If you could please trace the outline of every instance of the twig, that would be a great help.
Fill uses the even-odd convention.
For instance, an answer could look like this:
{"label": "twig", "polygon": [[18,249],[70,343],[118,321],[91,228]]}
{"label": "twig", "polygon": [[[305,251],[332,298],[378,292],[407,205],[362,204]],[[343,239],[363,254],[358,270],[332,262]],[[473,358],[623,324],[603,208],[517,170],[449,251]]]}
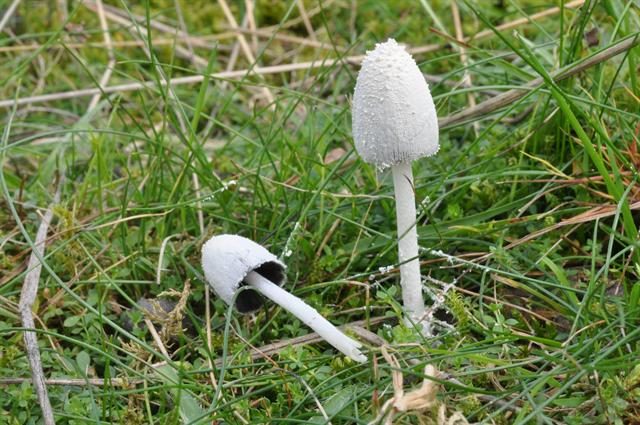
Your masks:
{"label": "twig", "polygon": [[[112,11],[116,8],[104,6],[104,10],[105,16],[110,20],[126,27],[132,26],[132,23],[144,38],[149,38],[150,34],[137,18],[141,18],[134,15],[130,16],[137,22],[131,22],[128,15],[121,16],[121,14],[117,14]],[[205,59],[193,54],[187,49],[181,46],[176,45],[175,50],[176,54],[181,57],[190,60],[195,64],[202,67],[206,67],[208,63]],[[84,2],[85,6],[94,11],[97,11],[97,4],[92,2]],[[177,30],[173,29],[174,34]],[[143,19],[142,22],[146,22]],[[188,35],[184,36],[188,38]]]}
{"label": "twig", "polygon": [[[205,305],[205,318],[206,340],[208,353],[211,353],[212,349],[212,336],[211,321],[210,300],[210,296],[208,284],[204,281]],[[204,220],[202,208],[200,185],[198,175],[194,172],[192,176],[195,194],[197,199],[196,205],[200,234],[204,235],[205,231],[204,224]],[[207,358],[208,365],[210,370],[209,375],[212,386],[217,391],[217,382],[214,371],[214,365],[209,354]]]}
{"label": "twig", "polygon": [[[334,46],[329,43],[310,40],[292,35],[276,33],[274,34],[262,29],[251,30],[243,27],[240,27],[235,30],[230,30],[222,33],[211,35],[182,37],[178,35],[172,38],[154,38],[152,43],[156,46],[165,45],[173,45],[178,41],[184,42],[200,48],[209,49],[213,48],[217,44],[207,42],[220,41],[232,38],[236,38],[236,32],[240,32],[251,35],[253,34],[262,38],[271,38],[288,43],[294,43],[317,48],[342,52],[346,50],[343,46]],[[104,42],[85,42],[79,43],[69,43],[49,45],[45,49],[57,49],[74,48],[74,49],[107,47]],[[43,48],[42,44],[33,43],[24,45],[4,46],[0,46],[0,53],[11,53],[38,50]],[[129,48],[140,47],[146,45],[145,41],[137,40],[124,40],[112,41],[113,47],[120,48]],[[225,47],[218,44],[217,49],[222,49]]]}
{"label": "twig", "polygon": [[[463,75],[462,83],[469,86],[472,86],[471,76],[468,69],[468,64],[469,62],[464,43],[464,37],[459,9],[456,2],[458,0],[450,0],[453,21],[454,23],[456,39],[462,43],[457,44],[460,55],[460,63],[466,68]],[[471,108],[476,106],[476,100],[473,92],[468,92],[467,94],[468,104]],[[477,122],[473,124],[475,132],[478,133],[478,124]]]}
{"label": "twig", "polygon": [[37,294],[42,265],[41,260],[44,256],[46,238],[49,226],[53,217],[53,205],[59,203],[62,184],[62,178],[59,182],[52,204],[44,214],[36,235],[28,266],[28,271],[21,292],[19,307],[23,327],[30,330],[24,332],[24,339],[32,375],[32,379],[43,415],[45,425],[54,425],[55,421],[45,381],[35,328],[32,310]]}
{"label": "twig", "polygon": [[[310,69],[318,67],[333,66],[341,60],[352,63],[358,63],[363,59],[364,55],[333,59],[294,64],[255,68],[251,70],[231,71],[215,74],[211,77],[226,78],[244,77],[251,71],[260,75]],[[90,88],[73,91],[34,96],[17,100],[17,105],[66,99],[84,96],[92,96],[101,91],[96,88]],[[495,28],[501,32],[560,12],[560,7],[554,7],[536,14],[500,25]],[[134,91],[154,86],[152,82],[138,82],[104,88],[104,93]],[[446,46],[442,44],[431,44],[425,46],[409,49],[410,53],[417,54],[432,52]],[[204,76],[179,77],[171,81],[171,85],[186,84],[194,84],[202,81]],[[175,33],[177,37],[186,38],[188,35],[174,29],[169,31],[172,27],[153,21],[149,25],[162,31]],[[472,40],[476,41],[494,35],[493,31],[486,30],[464,40],[466,41]],[[565,9],[578,7],[583,4],[585,0],[575,0],[564,5]],[[0,107],[11,107],[14,103],[13,99],[0,101]],[[108,5],[104,7],[116,15],[125,13]],[[316,14],[320,10],[316,8],[309,15]],[[124,21],[123,25],[128,25],[129,21]],[[143,19],[134,15],[134,19]],[[236,24],[236,31],[241,31]],[[177,48],[177,53],[181,52]]]}
{"label": "twig", "polygon": [[[108,82],[110,78],[116,62],[111,37],[107,23],[104,11],[102,0],[96,0],[96,10],[98,15],[105,44],[107,48],[107,53],[109,60],[106,68],[101,78],[99,85],[100,87],[104,87]],[[93,96],[88,106],[87,110],[90,111],[94,109],[100,100],[101,92]]]}
{"label": "twig", "polygon": [[3,32],[2,31],[9,20],[14,13],[18,6],[20,2],[20,0],[14,0],[13,2],[6,11],[4,15],[0,21],[0,32]]}
{"label": "twig", "polygon": [[[544,81],[541,76],[520,87],[510,90],[499,95],[482,102],[474,107],[469,108],[440,119],[439,124],[440,128],[452,127],[458,124],[463,123],[473,118],[491,113],[511,104],[524,96],[531,91],[536,89],[543,85]],[[598,53],[576,63],[570,65],[560,70],[550,73],[551,76],[555,82],[564,80],[585,70],[593,66],[603,62],[640,44],[640,39],[637,35],[625,39],[620,42],[605,49]]]}
{"label": "twig", "polygon": [[240,27],[235,29],[228,28],[233,31],[265,38],[272,38],[284,42],[294,43],[316,48],[327,49],[333,51],[344,52],[346,47],[332,45],[331,43],[320,41],[316,39],[308,39],[288,34],[275,33],[262,29],[257,29],[253,30],[246,28]]}
{"label": "twig", "polygon": [[[175,233],[164,238],[161,244],[160,250],[158,258],[158,264],[156,270],[156,284],[160,286],[161,280],[161,275],[164,268],[163,266],[164,254],[167,245],[171,238],[175,237],[180,235],[180,233]],[[200,195],[197,195],[198,200],[199,199]]]}
{"label": "twig", "polygon": [[[34,43],[21,45],[7,46],[0,47],[0,53],[13,53],[38,50],[40,49],[47,50],[81,49],[84,48],[102,48],[107,47],[106,42],[85,42],[67,43],[43,46],[43,44]],[[137,40],[124,40],[120,41],[112,41],[113,47],[124,48],[136,48],[146,45],[145,41]],[[154,46],[165,45],[171,45],[175,44],[176,40],[167,38],[161,38],[157,39],[154,39]],[[199,37],[199,39],[210,39],[210,37]],[[226,36],[233,36],[230,33]]]}
{"label": "twig", "polygon": [[[254,69],[259,70],[259,68],[255,58],[246,40],[246,39],[242,33],[237,33],[237,38],[241,48],[250,65],[253,65]],[[230,10],[226,0],[218,0],[218,4],[220,5],[227,20],[233,29],[237,29],[239,27],[238,24]],[[263,87],[263,92],[269,103],[273,103],[274,98],[271,92],[267,87]]]}
{"label": "twig", "polygon": [[[359,64],[364,57],[364,55],[347,57],[340,59],[335,58],[306,62],[269,66],[251,69],[233,70],[225,71],[211,74],[209,78],[226,79],[231,79],[244,77],[249,73],[264,75],[273,74],[318,68],[330,67],[342,61],[354,64]],[[23,105],[69,99],[94,95],[101,92],[100,88],[87,88],[72,91],[53,93],[16,99],[12,99],[0,100],[0,108],[12,107],[14,104]],[[156,81],[143,81],[104,87],[102,92],[107,93],[120,93],[132,91],[137,91],[145,88],[150,89],[155,86]],[[175,86],[200,83],[205,79],[204,75],[185,76],[171,79],[171,86]],[[426,76],[427,80],[432,81],[439,82],[443,79],[437,76]],[[159,84],[164,87],[168,82],[160,80]]]}
{"label": "twig", "polygon": [[245,14],[244,18],[246,19],[246,27],[250,30],[254,32],[251,36],[251,46],[254,52],[258,52],[258,43],[257,36],[255,33],[257,26],[255,18],[255,10],[254,6],[255,0],[244,0],[245,6]]}
{"label": "twig", "polygon": [[[515,28],[521,25],[533,22],[542,18],[560,13],[562,9],[557,6],[532,15],[517,19],[495,27],[497,31],[503,31]],[[491,29],[486,29],[470,37],[465,38],[465,42],[493,36],[495,32]],[[571,9],[581,7],[585,2],[585,0],[575,0],[564,4],[564,9]]]}
{"label": "twig", "polygon": [[[208,352],[207,359],[208,365],[210,370],[209,375],[210,380],[214,389],[214,390],[218,390],[218,386],[214,370],[214,365],[210,354],[212,351],[212,336],[211,319],[210,298],[209,287],[205,282],[205,316],[206,338],[207,348]],[[220,391],[220,397],[222,394]]]}
{"label": "twig", "polygon": [[68,20],[68,7],[67,0],[57,0],[57,4],[60,16],[59,17],[61,22],[64,22]]}
{"label": "twig", "polygon": [[[450,127],[472,118],[493,112],[511,103],[540,86],[544,82],[540,77],[519,88],[511,90],[479,104],[475,108],[470,108],[443,118],[439,120],[440,129]],[[273,74],[333,66],[341,61],[353,64],[359,64],[364,57],[364,55],[354,56],[272,66],[232,71],[227,71],[211,74],[209,78],[228,79],[246,76],[250,72],[261,75]],[[633,36],[607,48],[596,54],[571,65],[562,70],[551,73],[555,81],[561,81],[609,59],[634,47],[640,43],[640,38]],[[22,98],[0,100],[0,108],[12,107],[14,104],[21,105],[90,96],[100,92],[100,88],[88,88],[73,91],[53,93]],[[104,87],[104,93],[117,93],[140,90],[146,88],[153,88],[156,83],[155,81],[144,81]],[[201,83],[205,77],[201,74],[183,77],[175,78],[170,81],[171,86]],[[168,81],[159,81],[160,86],[166,86]],[[408,50],[413,53],[421,48]]]}
{"label": "twig", "polygon": [[144,317],[144,321],[148,328],[153,338],[156,345],[160,351],[167,359],[171,358],[161,338],[150,319]]}
{"label": "twig", "polygon": [[[89,385],[96,386],[103,386],[108,385],[116,387],[121,387],[128,388],[145,382],[141,379],[133,379],[113,378],[109,379],[95,378],[80,379],[66,378],[49,378],[44,381],[46,385],[79,386],[85,386]],[[30,378],[0,378],[0,386],[9,385],[21,384],[30,380]]]}
{"label": "twig", "polygon": [[[200,37],[192,37],[186,32],[153,19],[148,22],[150,27],[164,33],[169,34],[175,37],[175,39],[189,43],[191,42],[201,47],[210,47],[208,43],[198,42]],[[105,10],[110,14],[126,19],[125,23],[130,23],[129,19],[133,18],[138,24],[146,25],[147,21],[145,17],[126,11],[110,5],[104,5]],[[227,37],[231,37],[234,35],[228,34]]]}
{"label": "twig", "polygon": [[182,32],[188,35],[188,37],[184,38],[188,50],[191,56],[190,60],[193,62],[196,56],[191,39],[192,38],[189,34],[187,30],[186,22],[185,22],[183,14],[182,9],[178,0],[174,0],[174,6],[178,20],[178,23]]}
{"label": "twig", "polygon": [[[167,78],[162,68],[156,64],[153,58],[153,53],[146,44],[143,49],[150,62],[154,64],[162,86],[167,88],[168,97],[175,102],[176,106],[180,104],[179,99],[174,93],[173,86]],[[208,63],[201,58],[198,58],[194,53],[186,49],[176,46],[176,53],[180,52],[188,58],[196,63],[204,61],[205,66]],[[138,32],[131,31],[133,34],[138,36],[143,39],[149,39],[150,35],[146,29],[139,25],[137,25]],[[184,135],[187,133],[186,125],[182,114],[176,112],[175,116]],[[112,14],[108,16],[116,21],[124,19]],[[96,3],[93,7],[97,7]]]}
{"label": "twig", "polygon": [[[217,116],[219,109],[224,105],[221,103],[217,103],[211,110],[209,114],[209,119],[202,134],[210,134],[217,121],[215,118]],[[229,54],[225,70],[229,72],[234,70],[239,54],[240,47],[237,41],[233,44],[230,55]],[[241,26],[242,27],[238,29],[245,28],[248,24],[248,14],[245,14],[242,21]],[[226,91],[228,87],[228,81],[223,81],[220,85],[220,92]]]}
{"label": "twig", "polygon": [[[314,332],[309,334],[285,340],[280,341],[251,350],[250,357],[254,360],[275,354],[285,348],[310,344],[320,342],[325,340]],[[368,333],[363,332],[363,327],[369,325],[376,325],[383,322],[395,320],[395,317],[378,317],[367,320],[356,321],[337,327],[342,330],[351,330],[359,336],[371,343],[372,341]],[[224,358],[218,358],[215,363],[218,368],[223,362]]]}
{"label": "twig", "polygon": [[[333,66],[340,61],[337,59],[297,63],[267,67],[229,71],[220,72],[211,74],[210,78],[229,79],[243,77],[250,73],[261,75],[273,74]],[[84,89],[33,96],[24,98],[0,100],[0,107],[10,107],[16,104],[21,105],[90,96],[101,92],[99,88],[92,87]],[[147,88],[153,88],[157,83],[161,86],[166,86],[167,81],[142,81],[104,87],[103,93],[119,93],[132,91],[136,91]],[[189,84],[196,84],[201,82],[205,79],[203,75],[192,75],[194,76],[179,77],[171,80],[171,85],[175,86]]]}
{"label": "twig", "polygon": [[[577,224],[585,223],[613,216],[617,213],[617,206],[614,204],[603,204],[587,211],[561,221],[557,223],[529,234],[517,240],[512,242],[505,246],[505,249],[510,249],[535,239],[547,233],[566,226],[571,226]],[[630,210],[635,211],[640,210],[640,201],[637,201],[629,205]],[[481,260],[487,258],[489,254],[486,254],[477,260]]]}
{"label": "twig", "polygon": [[[225,70],[228,71],[233,71],[236,65],[239,54],[240,48],[240,44],[236,41],[233,45]],[[246,13],[241,24],[241,28],[238,28],[238,30],[242,29],[248,25],[248,19],[249,19]],[[224,81],[221,85],[221,90],[226,90],[228,83]],[[214,108],[214,112],[217,112],[217,108]],[[215,116],[215,114],[213,113],[210,115]],[[204,133],[208,135],[208,131]]]}
{"label": "twig", "polygon": [[[500,32],[515,28],[522,25],[559,13],[561,9],[558,7],[554,7],[541,12],[496,26],[495,30]],[[476,41],[494,36],[495,34],[494,30],[488,29],[490,30],[484,30],[474,35],[463,38],[462,42],[466,44],[472,41]],[[428,45],[422,46],[411,51],[412,54],[418,54],[432,52],[443,48],[446,44],[432,44]],[[581,6],[585,0],[575,0],[565,4],[563,8],[567,9],[576,8]],[[452,41],[457,42],[457,40],[453,40]]]}
{"label": "twig", "polygon": [[[274,25],[269,26],[263,28],[270,31],[277,29],[282,29],[291,28],[299,25],[303,20],[302,16],[296,18],[290,19],[285,22]],[[307,11],[307,16],[312,17],[323,11],[328,9],[336,0],[323,0],[320,5],[313,8]],[[340,4],[335,7],[344,7]]]}
{"label": "twig", "polygon": [[317,38],[304,4],[303,0],[296,0],[296,4],[305,27],[307,32],[308,32],[309,36],[313,41],[317,41]]}

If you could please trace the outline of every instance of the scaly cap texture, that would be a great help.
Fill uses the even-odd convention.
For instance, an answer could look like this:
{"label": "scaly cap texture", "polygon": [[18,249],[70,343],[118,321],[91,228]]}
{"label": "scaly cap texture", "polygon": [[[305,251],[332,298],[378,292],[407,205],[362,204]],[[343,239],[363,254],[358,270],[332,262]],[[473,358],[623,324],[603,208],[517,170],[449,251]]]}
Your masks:
{"label": "scaly cap texture", "polygon": [[382,168],[397,164],[410,162],[419,158],[435,154],[439,148],[439,134],[436,110],[426,81],[411,55],[392,38],[384,43],[378,43],[373,51],[368,51],[363,61],[362,66],[357,78],[353,102],[352,123],[355,146],[360,156],[367,162],[372,163]]}
{"label": "scaly cap texture", "polygon": [[[213,237],[202,246],[202,266],[207,280],[217,295],[228,304],[232,303],[235,293],[242,284],[244,279],[249,272],[254,271],[278,285],[283,285],[285,278],[284,273],[286,266],[265,248],[249,239],[236,235],[224,234]],[[262,297],[254,290],[248,289],[241,291],[236,299],[236,309],[243,314],[259,309],[263,303]]]}

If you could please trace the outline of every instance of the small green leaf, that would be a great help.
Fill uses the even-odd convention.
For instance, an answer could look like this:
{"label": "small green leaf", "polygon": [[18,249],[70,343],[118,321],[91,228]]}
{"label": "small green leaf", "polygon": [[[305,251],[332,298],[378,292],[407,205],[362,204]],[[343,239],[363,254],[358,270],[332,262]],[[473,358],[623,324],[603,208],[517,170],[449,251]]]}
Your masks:
{"label": "small green leaf", "polygon": [[177,372],[169,365],[165,364],[156,368],[156,373],[159,378],[167,384],[171,386],[170,392],[174,398],[179,398],[179,411],[182,423],[196,425],[209,423],[206,413],[192,393],[184,388],[180,388],[180,381]]}
{"label": "small green leaf", "polygon": [[346,387],[340,390],[329,398],[324,404],[325,411],[329,417],[334,416],[341,412],[349,403],[354,393],[353,388]]}
{"label": "small green leaf", "polygon": [[76,358],[76,362],[82,374],[86,376],[91,360],[90,356],[86,351],[82,351],[77,354]]}
{"label": "small green leaf", "polygon": [[569,397],[565,398],[559,398],[554,400],[553,403],[554,404],[562,407],[569,408],[581,406],[587,399],[583,397]]}
{"label": "small green leaf", "polygon": [[64,327],[74,327],[79,323],[82,318],[81,316],[73,316],[66,318],[63,324]]}

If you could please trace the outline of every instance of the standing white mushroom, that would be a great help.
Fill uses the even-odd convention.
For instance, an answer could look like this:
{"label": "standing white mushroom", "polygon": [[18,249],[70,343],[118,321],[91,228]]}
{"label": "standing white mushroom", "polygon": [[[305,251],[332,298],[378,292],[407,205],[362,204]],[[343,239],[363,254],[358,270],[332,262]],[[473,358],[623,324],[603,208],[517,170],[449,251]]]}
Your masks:
{"label": "standing white mushroom", "polygon": [[[232,304],[235,296],[235,306],[240,313],[247,313],[259,309],[263,303],[262,295],[270,299],[295,316],[312,329],[334,347],[357,362],[366,362],[366,356],[358,349],[363,345],[345,335],[310,306],[295,296],[280,288],[285,279],[285,265],[262,246],[242,236],[225,234],[212,237],[202,248],[202,266],[207,280],[217,295],[228,304]],[[236,297],[236,293],[242,285],[248,285],[249,289],[241,290]]]}
{"label": "standing white mushroom", "polygon": [[[404,307],[409,318],[416,324],[423,319],[425,309],[422,291],[416,225],[416,211],[411,161],[435,154],[439,148],[438,122],[435,107],[427,83],[412,57],[392,38],[386,42],[377,44],[375,50],[367,52],[357,79],[353,102],[352,124],[356,150],[364,160],[381,168],[391,167],[395,191],[401,283]],[[425,334],[430,334],[430,323],[421,323]]]}

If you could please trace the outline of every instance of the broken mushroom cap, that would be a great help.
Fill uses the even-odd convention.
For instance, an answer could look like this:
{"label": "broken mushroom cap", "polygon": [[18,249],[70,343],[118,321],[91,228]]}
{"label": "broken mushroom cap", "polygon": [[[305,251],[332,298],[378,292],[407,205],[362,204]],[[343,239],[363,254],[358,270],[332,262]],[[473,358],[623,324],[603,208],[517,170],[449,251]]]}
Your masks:
{"label": "broken mushroom cap", "polygon": [[[225,234],[212,237],[202,248],[202,265],[206,278],[218,296],[228,304],[232,303],[235,295],[248,273],[254,271],[274,283],[281,286],[285,280],[285,272],[286,266],[265,248],[249,239],[236,235]],[[248,313],[259,309],[264,301],[261,295],[253,289],[246,289],[237,294],[235,306],[240,313]]]}
{"label": "broken mushroom cap", "polygon": [[354,94],[352,123],[356,149],[363,160],[382,168],[401,163],[408,163],[419,158],[435,154],[439,150],[438,122],[434,103],[428,86],[414,59],[407,51],[392,38],[383,43],[378,43],[373,51],[367,52],[358,75]]}

